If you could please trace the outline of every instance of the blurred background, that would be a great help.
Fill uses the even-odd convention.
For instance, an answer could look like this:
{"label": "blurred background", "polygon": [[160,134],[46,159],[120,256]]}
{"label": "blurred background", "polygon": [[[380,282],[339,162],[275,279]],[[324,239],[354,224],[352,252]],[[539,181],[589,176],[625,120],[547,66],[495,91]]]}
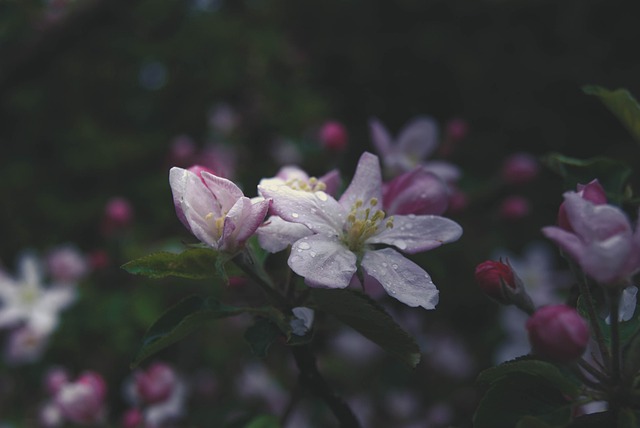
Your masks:
{"label": "blurred background", "polygon": [[[130,373],[128,365],[146,328],[168,305],[191,293],[229,293],[204,282],[171,280],[153,281],[131,276],[118,268],[126,261],[160,249],[177,248],[193,239],[175,217],[168,180],[169,167],[204,163],[237,182],[251,197],[260,178],[273,176],[281,165],[297,162],[316,175],[338,166],[347,182],[362,151],[373,151],[368,122],[375,116],[396,136],[413,117],[429,115],[439,124],[441,146],[432,156],[457,165],[463,173],[456,185],[460,198],[446,213],[466,229],[461,241],[419,258],[442,292],[438,311],[396,315],[424,344],[426,358],[414,373],[383,356],[353,375],[359,364],[327,355],[323,363],[338,388],[373,416],[379,402],[387,405],[367,426],[469,426],[478,397],[473,381],[478,371],[495,363],[495,351],[509,334],[499,323],[495,305],[474,288],[473,269],[478,262],[507,252],[521,258],[533,242],[543,241],[539,228],[554,222],[564,182],[539,161],[551,151],[582,159],[602,155],[637,164],[637,149],[628,133],[595,97],[585,95],[580,88],[593,83],[610,89],[623,88],[640,97],[640,59],[635,48],[640,32],[631,2],[519,0],[309,0],[169,0],[162,2],[139,0],[0,0],[0,267],[13,275],[24,251],[33,251],[44,257],[62,245],[71,245],[87,259],[90,273],[81,280],[79,300],[62,314],[62,322],[41,358],[30,364],[5,362],[0,368],[0,419],[20,426],[20,415],[34,414],[47,395],[38,388],[48,366],[61,364],[75,374],[89,368],[103,374],[109,385],[110,419],[117,422],[128,406],[120,388]],[[205,334],[168,349],[160,355],[188,376],[211,380],[207,385],[193,386],[186,426],[205,426],[211,420],[245,421],[250,415],[284,405],[256,401],[244,406],[220,391],[258,363],[241,339],[243,324],[239,321],[236,343],[228,325],[206,327]],[[533,179],[513,183],[503,178],[505,160],[514,153],[530,154],[540,166]],[[267,362],[283,392],[294,388],[284,349],[276,349]],[[341,151],[323,147],[320,131],[328,120],[343,125],[349,140]],[[327,417],[318,403],[307,408],[307,419],[323,427]],[[317,338],[321,353],[333,347],[329,328]],[[359,349],[367,349],[354,338],[344,340]],[[456,360],[460,359],[445,371],[437,365]],[[550,250],[550,267],[557,256]]]}

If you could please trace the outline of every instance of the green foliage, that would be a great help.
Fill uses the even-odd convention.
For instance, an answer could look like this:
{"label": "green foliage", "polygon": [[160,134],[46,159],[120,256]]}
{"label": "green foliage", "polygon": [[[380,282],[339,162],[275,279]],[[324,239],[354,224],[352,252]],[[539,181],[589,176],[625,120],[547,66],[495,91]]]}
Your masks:
{"label": "green foliage", "polygon": [[204,248],[192,248],[178,254],[167,252],[157,252],[126,263],[121,267],[126,271],[133,274],[142,275],[152,278],[163,278],[168,276],[172,276],[191,279],[204,279],[217,277],[221,276],[219,265],[220,254],[212,249]]}
{"label": "green foliage", "polygon": [[625,191],[624,187],[632,172],[631,168],[625,163],[608,158],[603,157],[599,157],[583,160],[570,157],[557,153],[551,153],[543,159],[544,163],[564,179],[565,188],[575,190],[577,184],[585,184],[597,178],[605,190],[608,198],[612,202],[618,204],[625,199]]}
{"label": "green foliage", "polygon": [[587,94],[596,96],[622,123],[636,140],[640,143],[640,106],[633,96],[625,89],[609,90],[602,87],[589,85],[583,87],[583,91]]}
{"label": "green foliage", "polygon": [[132,364],[133,367],[139,365],[143,360],[164,348],[180,340],[202,326],[204,322],[236,315],[247,311],[246,309],[226,306],[211,298],[205,299],[198,296],[189,296],[170,308],[148,329],[143,338],[142,344]]}
{"label": "green foliage", "polygon": [[331,314],[341,321],[354,329],[364,336],[378,345],[394,356],[413,368],[417,365],[421,357],[419,348],[411,336],[402,329],[385,310],[369,297],[360,292],[338,289],[311,289],[311,295],[317,308]]}
{"label": "green foliage", "polygon": [[512,371],[494,381],[480,403],[474,417],[474,428],[511,428],[519,425],[520,421],[527,427],[538,427],[542,425],[532,425],[532,416],[552,426],[563,426],[570,421],[571,413],[571,404],[557,387],[538,374],[530,374],[525,371]]}
{"label": "green foliage", "polygon": [[[633,315],[628,321],[620,321],[619,328],[620,339],[622,344],[628,343],[632,338],[640,329],[640,309],[637,304],[633,314]],[[605,318],[599,317],[598,322],[606,344],[610,345],[611,336],[610,331],[610,325],[606,323]],[[579,313],[585,320],[589,320],[588,312],[586,306],[585,295],[579,295],[577,302],[577,309]]]}
{"label": "green foliage", "polygon": [[248,328],[245,332],[244,337],[249,344],[253,353],[260,358],[266,358],[269,348],[282,334],[277,325],[265,318],[261,317],[257,317],[253,325]]}

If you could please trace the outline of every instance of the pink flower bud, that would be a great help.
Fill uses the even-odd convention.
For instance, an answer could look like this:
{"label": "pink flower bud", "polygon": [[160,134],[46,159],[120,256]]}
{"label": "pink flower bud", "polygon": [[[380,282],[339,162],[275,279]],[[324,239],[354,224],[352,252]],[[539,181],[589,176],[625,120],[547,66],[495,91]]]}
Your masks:
{"label": "pink flower bud", "polygon": [[383,204],[385,212],[389,215],[395,214],[399,215],[414,214],[420,215],[427,214],[439,215],[445,212],[449,203],[449,191],[444,181],[434,174],[421,167],[417,167],[411,171],[400,175],[384,185],[383,190]]}
{"label": "pink flower bud", "polygon": [[469,127],[468,123],[464,119],[458,118],[454,118],[449,121],[446,125],[446,136],[450,139],[456,141],[462,140],[467,136],[469,131]]}
{"label": "pink flower bud", "polygon": [[134,376],[135,388],[141,400],[147,404],[152,404],[164,401],[171,396],[177,382],[177,377],[173,369],[165,363],[153,363],[146,372],[137,372]]}
{"label": "pink flower bud", "polygon": [[96,249],[91,252],[88,257],[89,259],[89,266],[94,270],[99,270],[104,269],[109,266],[110,262],[108,253],[104,250],[100,249]]}
{"label": "pink flower bud", "polygon": [[180,135],[175,137],[171,144],[169,154],[169,163],[172,165],[185,167],[192,163],[197,151],[196,145],[190,137],[185,135]]}
{"label": "pink flower bud", "polygon": [[500,206],[499,211],[501,218],[508,220],[519,220],[527,216],[530,212],[530,205],[529,201],[525,198],[521,196],[510,196],[503,201]]}
{"label": "pink flower bud", "polygon": [[[597,179],[595,179],[585,185],[579,184],[577,186],[577,194],[586,200],[596,205],[602,205],[607,204],[607,199],[605,191]],[[565,201],[559,207],[557,222],[559,227],[568,231],[573,232],[573,228],[567,214],[565,206]]]}
{"label": "pink flower bud", "polygon": [[56,395],[55,400],[63,415],[69,421],[80,424],[90,424],[100,422],[105,417],[105,406],[106,386],[105,382],[101,376],[94,372],[86,372],[74,382],[63,385]]}
{"label": "pink flower bud", "polygon": [[109,200],[105,208],[103,224],[103,231],[105,235],[110,235],[129,226],[133,219],[133,210],[129,202],[125,199],[121,197],[116,197]]}
{"label": "pink flower bud", "polygon": [[528,319],[526,326],[533,352],[543,357],[559,362],[568,362],[578,358],[585,352],[590,337],[588,324],[578,313],[575,309],[566,305],[553,305],[540,308]]}
{"label": "pink flower bud", "polygon": [[346,149],[348,141],[348,137],[346,129],[340,122],[334,121],[328,121],[322,125],[319,136],[322,146],[326,149],[333,152],[340,152]]}
{"label": "pink flower bud", "polygon": [[204,184],[204,179],[202,179],[201,172],[207,172],[211,174],[216,175],[216,173],[214,170],[204,166],[198,165],[194,165],[187,169],[194,173],[198,176],[200,177]]}
{"label": "pink flower bud", "polygon": [[501,173],[501,177],[507,184],[516,185],[521,185],[532,181],[538,176],[540,167],[535,157],[527,153],[515,153],[508,157],[504,162]]}
{"label": "pink flower bud", "polygon": [[505,292],[505,287],[509,287],[515,292],[517,287],[514,273],[510,265],[497,261],[488,260],[478,265],[475,270],[475,279],[478,285],[483,292],[494,299],[503,304],[510,304],[511,301]]}

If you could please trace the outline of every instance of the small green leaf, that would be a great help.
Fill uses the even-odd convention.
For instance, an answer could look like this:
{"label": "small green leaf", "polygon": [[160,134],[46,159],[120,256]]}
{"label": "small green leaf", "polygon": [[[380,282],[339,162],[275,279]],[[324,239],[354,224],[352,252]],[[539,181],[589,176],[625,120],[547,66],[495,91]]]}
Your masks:
{"label": "small green leaf", "polygon": [[522,373],[542,379],[566,395],[575,398],[580,394],[580,386],[569,377],[565,376],[561,370],[555,365],[549,362],[526,357],[510,361],[488,369],[481,372],[477,380],[478,382],[492,384],[497,382],[506,377],[516,373]]}
{"label": "small green leaf", "polygon": [[524,416],[532,416],[553,426],[562,426],[568,423],[571,417],[571,404],[562,393],[543,378],[538,376],[520,372],[512,372],[493,383],[481,401],[474,416],[474,428],[514,428]]}
{"label": "small green leaf", "polygon": [[599,86],[584,86],[583,90],[586,94],[598,97],[603,104],[616,116],[638,142],[640,142],[640,106],[631,94],[626,89],[609,90]]}
{"label": "small green leaf", "polygon": [[191,296],[182,300],[162,314],[148,330],[143,337],[142,345],[131,365],[135,367],[148,357],[185,337],[200,327],[206,322],[217,319],[237,315],[246,311],[246,309],[226,306],[213,299],[204,299],[198,296]]}
{"label": "small green leaf", "polygon": [[323,289],[315,288],[311,290],[311,295],[318,309],[322,310],[333,315],[339,320],[352,328],[413,368],[418,364],[421,356],[419,348],[411,336],[402,329],[385,310],[369,297],[362,293],[354,291],[341,289]]}
{"label": "small green leaf", "polygon": [[261,358],[265,358],[267,355],[269,347],[273,344],[282,333],[276,324],[262,317],[256,317],[254,324],[245,331],[244,337],[251,347],[252,350],[255,355]]}
{"label": "small green leaf", "polygon": [[152,278],[163,278],[169,276],[173,276],[191,279],[202,279],[211,278],[219,276],[219,253],[214,250],[207,248],[190,248],[179,254],[167,252],[157,252],[129,262],[121,267],[128,272],[133,274],[142,275]]}
{"label": "small green leaf", "polygon": [[246,424],[244,428],[281,428],[279,420],[276,416],[270,415],[262,415],[256,417]]}
{"label": "small green leaf", "polygon": [[574,190],[576,189],[577,184],[585,184],[597,178],[605,190],[607,194],[608,199],[614,203],[620,203],[624,198],[626,193],[625,184],[631,175],[632,171],[630,167],[623,163],[615,160],[603,157],[597,157],[584,160],[570,157],[557,153],[551,153],[542,160],[546,165],[561,176],[564,180],[564,184],[567,189]]}

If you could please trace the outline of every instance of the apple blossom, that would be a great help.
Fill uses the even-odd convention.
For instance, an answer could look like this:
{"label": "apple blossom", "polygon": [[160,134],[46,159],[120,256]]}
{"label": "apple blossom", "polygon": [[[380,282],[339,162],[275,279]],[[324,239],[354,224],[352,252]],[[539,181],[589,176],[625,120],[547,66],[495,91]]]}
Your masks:
{"label": "apple blossom", "polygon": [[[607,204],[607,199],[605,191],[597,179],[595,179],[585,185],[578,184],[576,193],[584,199],[593,203],[596,205],[600,205]],[[557,222],[558,226],[568,231],[573,231],[568,218],[565,206],[565,201],[560,206],[558,211]]]}
{"label": "apple blossom", "polygon": [[59,312],[69,306],[76,298],[77,292],[75,287],[66,285],[43,286],[42,281],[42,275],[38,261],[34,255],[26,254],[19,261],[20,278],[16,279],[11,278],[0,270],[0,328],[13,327],[22,323],[34,332],[45,335],[50,334],[57,327]]}
{"label": "apple blossom", "polygon": [[428,250],[458,239],[462,233],[461,227],[452,220],[433,215],[402,215],[387,217],[379,206],[382,197],[380,164],[377,156],[365,152],[360,159],[353,180],[343,195],[337,200],[323,191],[301,192],[286,186],[260,185],[259,190],[262,195],[273,199],[272,210],[285,221],[304,224],[313,234],[300,239],[293,244],[288,263],[292,270],[304,278],[307,284],[314,287],[344,288],[349,285],[359,266],[367,273],[381,283],[388,294],[410,306],[421,306],[427,309],[434,309],[438,299],[438,292],[429,275],[420,267],[402,255],[391,246],[410,254]]}
{"label": "apple blossom", "polygon": [[319,133],[320,142],[325,149],[334,152],[341,152],[346,149],[348,142],[348,137],[346,129],[342,123],[335,121],[327,121],[321,126]]}
{"label": "apple blossom", "polygon": [[[311,177],[305,172],[296,166],[286,166],[281,168],[275,177],[261,180],[258,187],[265,186],[273,187],[286,186],[297,191],[308,192],[323,191],[332,195],[336,193],[340,182],[340,177],[337,170],[333,170],[319,178]],[[276,215],[272,215],[255,231],[261,247],[272,253],[281,251],[298,240],[313,233],[305,225],[286,221]]]}
{"label": "apple blossom", "polygon": [[231,181],[204,171],[198,174],[182,168],[174,167],[170,169],[170,183],[177,215],[186,228],[201,241],[215,249],[230,252],[236,252],[254,232],[262,222],[269,207],[269,200],[262,200],[253,202],[243,194],[241,190]]}
{"label": "apple blossom", "polygon": [[404,127],[395,141],[392,138],[388,131],[380,121],[374,118],[369,121],[371,137],[376,150],[381,157],[386,171],[392,176],[409,171],[419,165],[423,165],[428,170],[439,176],[444,180],[449,182],[458,180],[461,173],[457,167],[447,162],[441,161],[424,161],[430,154],[434,152],[439,142],[436,122],[431,117],[419,117],[414,119]]}
{"label": "apple blossom", "polygon": [[62,415],[69,421],[80,424],[93,424],[104,420],[106,413],[105,401],[107,388],[104,380],[100,374],[91,371],[87,371],[80,376],[75,382],[71,382],[64,385],[60,388],[54,398],[54,401],[61,411]]}
{"label": "apple blossom", "polygon": [[145,371],[138,371],[134,373],[134,382],[137,395],[144,403],[151,404],[164,401],[170,396],[177,382],[176,372],[167,364],[157,362],[153,364]]}
{"label": "apple blossom", "polygon": [[570,256],[589,276],[600,283],[610,285],[618,284],[627,285],[630,277],[640,269],[640,229],[634,230],[629,220],[623,211],[616,207],[606,204],[597,204],[586,199],[576,192],[566,192],[564,206],[566,211],[569,229],[555,226],[549,226],[542,229],[543,233]]}

